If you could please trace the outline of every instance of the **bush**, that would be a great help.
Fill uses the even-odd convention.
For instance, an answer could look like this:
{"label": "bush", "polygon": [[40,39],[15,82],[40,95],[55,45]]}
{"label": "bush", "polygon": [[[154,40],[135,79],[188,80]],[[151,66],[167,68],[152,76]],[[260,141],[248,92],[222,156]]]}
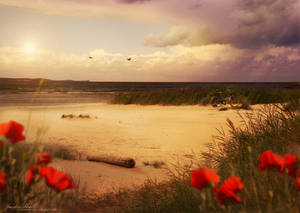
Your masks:
{"label": "bush", "polygon": [[300,99],[300,90],[272,89],[237,89],[239,88],[231,89],[221,88],[217,89],[211,88],[189,88],[185,89],[170,89],[147,91],[129,92],[119,93],[114,96],[110,103],[115,104],[131,104],[152,105],[156,104],[165,105],[193,105],[200,104],[204,105],[211,104],[211,100],[218,99],[224,100],[230,96],[234,97],[231,103],[241,104],[243,108],[248,108],[248,105],[261,104],[278,103],[287,102],[292,100],[296,100]]}

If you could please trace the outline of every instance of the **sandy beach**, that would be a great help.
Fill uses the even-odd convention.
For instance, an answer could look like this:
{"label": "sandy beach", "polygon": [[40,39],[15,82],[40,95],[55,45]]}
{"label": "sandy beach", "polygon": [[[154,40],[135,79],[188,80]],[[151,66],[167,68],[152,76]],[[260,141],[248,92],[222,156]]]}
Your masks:
{"label": "sandy beach", "polygon": [[[136,159],[136,168],[130,169],[101,163],[91,162],[83,160],[70,161],[55,159],[53,163],[54,167],[61,169],[71,174],[74,179],[80,179],[81,187],[85,187],[88,193],[100,193],[109,192],[120,187],[129,187],[141,185],[148,177],[159,181],[167,179],[165,166],[158,169],[151,166],[145,166],[144,162],[162,161],[167,164],[177,159],[190,160],[193,152],[198,153],[205,150],[205,144],[211,142],[214,135],[218,135],[216,128],[226,127],[226,119],[230,118],[233,122],[238,122],[239,118],[235,110],[220,111],[210,106],[151,106],[129,105],[112,105],[104,103],[51,105],[38,106],[0,106],[0,122],[6,122],[13,119],[25,125],[27,143],[35,141],[38,136],[38,132],[42,132],[39,142],[43,144],[60,144],[86,155],[109,155],[121,157],[130,157]],[[78,118],[61,118],[62,114],[89,115],[90,119]]]}

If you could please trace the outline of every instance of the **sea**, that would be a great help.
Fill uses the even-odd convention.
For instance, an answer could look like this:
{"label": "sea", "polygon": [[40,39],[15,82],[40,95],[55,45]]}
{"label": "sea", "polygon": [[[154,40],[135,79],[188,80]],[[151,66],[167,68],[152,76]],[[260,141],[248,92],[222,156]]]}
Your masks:
{"label": "sea", "polygon": [[63,81],[46,79],[8,78],[0,78],[0,106],[13,105],[38,105],[78,103],[103,103],[107,102],[117,93],[122,92],[143,91],[169,89],[181,89],[222,88],[246,88],[269,89],[287,89],[291,90],[296,89],[300,89],[300,82],[104,82],[84,81],[62,80]]}

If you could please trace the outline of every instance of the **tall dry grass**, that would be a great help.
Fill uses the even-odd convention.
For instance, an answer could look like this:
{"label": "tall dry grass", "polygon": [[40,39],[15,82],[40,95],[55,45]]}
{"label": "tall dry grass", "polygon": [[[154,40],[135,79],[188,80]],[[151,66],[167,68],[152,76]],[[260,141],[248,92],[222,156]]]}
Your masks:
{"label": "tall dry grass", "polygon": [[[141,188],[131,190],[127,189],[120,190],[118,193],[102,199],[100,203],[108,203],[113,201],[114,205],[110,212],[150,213],[177,212],[259,212],[296,212],[300,212],[300,192],[291,184],[293,179],[287,175],[280,174],[276,171],[262,171],[258,169],[259,157],[265,150],[271,150],[276,153],[282,154],[291,153],[300,153],[300,116],[299,111],[288,111],[284,105],[270,105],[262,107],[260,110],[249,113],[241,114],[242,123],[235,124],[228,120],[227,123],[231,131],[225,134],[223,130],[219,131],[219,135],[215,137],[215,141],[208,145],[208,150],[202,153],[201,157],[202,161],[189,165],[180,165],[170,168],[169,181],[161,183],[149,179]],[[243,202],[239,204],[223,206],[219,204],[215,196],[209,187],[200,191],[189,186],[190,180],[190,173],[195,166],[198,165],[214,168],[221,177],[221,182],[227,178],[233,175],[240,177],[244,183],[244,187],[242,191],[238,196],[242,198]]]}
{"label": "tall dry grass", "polygon": [[257,89],[251,88],[246,89],[232,88],[221,88],[217,89],[213,88],[192,88],[186,89],[167,89],[148,91],[125,92],[116,94],[114,98],[109,103],[116,104],[129,104],[152,105],[158,104],[163,105],[197,105],[195,104],[205,105],[210,104],[212,100],[218,92],[222,92],[219,98],[224,99],[230,95],[234,96],[233,103],[243,104],[244,105],[263,104],[276,103],[287,102],[291,100],[296,100],[300,98],[300,90],[276,89]]}

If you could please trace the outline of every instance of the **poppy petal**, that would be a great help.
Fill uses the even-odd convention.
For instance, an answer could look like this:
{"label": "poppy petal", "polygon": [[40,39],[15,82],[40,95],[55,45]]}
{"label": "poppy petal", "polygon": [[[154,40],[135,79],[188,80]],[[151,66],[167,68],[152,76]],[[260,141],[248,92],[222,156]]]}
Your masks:
{"label": "poppy petal", "polygon": [[1,171],[0,172],[0,193],[4,192],[5,190],[6,192],[7,182],[7,177],[5,173]]}
{"label": "poppy petal", "polygon": [[25,139],[25,137],[22,132],[23,132],[24,128],[24,126],[23,125],[18,123],[14,121],[10,121],[7,123],[0,124],[0,135],[4,135],[5,137],[11,141],[11,143],[15,144]]}
{"label": "poppy petal", "polygon": [[38,164],[45,163],[47,164],[51,162],[51,154],[47,153],[40,153],[40,158],[38,162],[37,161]]}
{"label": "poppy petal", "polygon": [[192,179],[190,186],[196,188],[200,190],[202,189],[210,183],[212,182],[214,185],[215,187],[218,182],[219,182],[220,178],[215,172],[214,170],[205,168],[199,168],[199,169],[192,171],[190,175]]}
{"label": "poppy petal", "polygon": [[278,171],[282,173],[284,169],[284,158],[277,154],[275,154],[270,150],[268,150],[266,151],[260,155],[260,164],[258,165],[259,169],[263,170],[268,169],[274,168],[278,168]]}
{"label": "poppy petal", "polygon": [[64,190],[69,189],[75,188],[75,184],[70,176],[69,176],[65,173],[55,169],[49,166],[46,166],[42,168],[42,173],[46,180],[46,184],[50,187],[54,188],[59,192]]}
{"label": "poppy petal", "polygon": [[227,200],[231,200],[237,203],[238,203],[242,202],[243,201],[234,194],[241,191],[243,187],[243,183],[242,182],[238,177],[234,176],[232,176],[224,181],[219,189],[216,190],[217,196],[217,198],[220,204],[225,205],[227,205]]}
{"label": "poppy petal", "polygon": [[288,170],[288,173],[291,177],[296,178],[297,176],[297,169],[298,171],[297,164],[297,156],[293,154],[286,154],[284,158],[284,162],[285,166]]}

